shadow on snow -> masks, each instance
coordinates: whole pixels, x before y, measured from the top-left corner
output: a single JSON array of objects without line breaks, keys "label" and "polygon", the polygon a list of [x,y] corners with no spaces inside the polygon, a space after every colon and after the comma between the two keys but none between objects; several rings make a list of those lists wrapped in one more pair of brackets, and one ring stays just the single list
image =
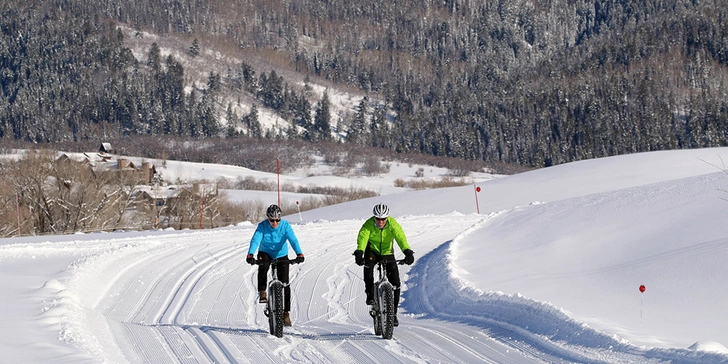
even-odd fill
[{"label": "shadow on snow", "polygon": [[[362,340],[366,341],[375,340],[381,340],[381,337],[375,335],[370,333],[344,332],[316,333],[285,332],[283,337],[295,337],[308,340],[325,341],[331,341],[354,340],[358,341]],[[246,336],[261,336],[263,337],[272,336],[267,330],[259,329],[226,328],[211,326],[183,326],[183,328],[195,327],[204,332],[205,333],[214,332],[218,332],[226,334]]]}]

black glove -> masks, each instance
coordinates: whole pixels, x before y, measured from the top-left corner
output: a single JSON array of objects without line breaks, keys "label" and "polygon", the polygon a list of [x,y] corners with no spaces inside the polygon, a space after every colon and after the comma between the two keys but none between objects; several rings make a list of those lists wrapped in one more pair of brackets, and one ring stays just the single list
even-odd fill
[{"label": "black glove", "polygon": [[298,254],[296,258],[295,259],[295,263],[303,263],[305,258],[304,259],[304,254]]},{"label": "black glove", "polygon": [[253,255],[254,254],[248,254],[246,258],[246,262],[251,265],[255,265],[256,261]]},{"label": "black glove", "polygon": [[408,249],[406,249],[405,251],[404,249],[405,258],[404,260],[405,264],[410,265],[414,263],[414,253],[412,250]]},{"label": "black glove", "polygon": [[363,256],[364,252],[361,250],[355,250],[353,254],[355,256],[355,260],[356,264],[360,266],[364,265],[364,260]]}]

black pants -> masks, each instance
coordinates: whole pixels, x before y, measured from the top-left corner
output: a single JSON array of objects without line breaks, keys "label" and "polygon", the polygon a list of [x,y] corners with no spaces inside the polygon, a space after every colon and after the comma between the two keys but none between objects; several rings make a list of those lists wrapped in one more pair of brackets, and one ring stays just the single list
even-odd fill
[{"label": "black pants", "polygon": [[[277,267],[276,271],[278,280],[284,283],[285,288],[284,289],[284,312],[290,312],[290,300],[291,292],[289,284],[289,269],[290,265],[286,256],[278,259]],[[262,291],[267,289],[267,277],[269,269],[269,264],[260,264],[258,270],[258,290]],[[265,263],[269,262],[273,259],[266,253],[258,252],[258,259]]]},{"label": "black pants", "polygon": [[365,265],[363,269],[363,273],[365,285],[365,291],[367,295],[367,299],[374,298],[376,294],[374,284],[374,269],[378,261],[382,260],[386,260],[387,278],[394,288],[395,314],[399,303],[400,293],[400,285],[401,285],[398,268],[398,265],[393,254],[391,255],[378,255],[367,248],[364,253]]}]

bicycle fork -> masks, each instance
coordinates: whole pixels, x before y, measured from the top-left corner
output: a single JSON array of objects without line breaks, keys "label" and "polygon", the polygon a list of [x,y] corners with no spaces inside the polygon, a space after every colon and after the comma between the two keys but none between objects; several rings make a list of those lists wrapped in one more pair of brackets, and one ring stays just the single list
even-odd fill
[{"label": "bicycle fork", "polygon": [[384,311],[382,299],[383,295],[383,288],[385,285],[391,287],[392,291],[395,288],[388,281],[379,282],[376,286],[375,303],[370,306],[370,315],[373,317],[378,314]]},{"label": "bicycle fork", "polygon": [[[276,279],[270,282],[268,286],[267,293],[268,301],[264,310],[265,317],[269,317],[272,311],[276,311],[277,304],[275,291],[279,289],[281,290],[282,295],[281,297],[283,301],[281,302],[285,302],[285,289],[288,285],[281,282]],[[273,286],[281,286],[279,288]],[[278,314],[283,314],[283,311]]]}]

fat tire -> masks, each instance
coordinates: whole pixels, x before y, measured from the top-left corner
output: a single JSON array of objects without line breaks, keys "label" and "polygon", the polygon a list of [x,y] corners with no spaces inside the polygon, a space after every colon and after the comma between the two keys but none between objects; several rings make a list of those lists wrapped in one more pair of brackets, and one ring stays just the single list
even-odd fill
[{"label": "fat tire", "polygon": [[270,333],[279,338],[283,337],[283,331],[284,321],[283,317],[284,309],[283,288],[283,284],[279,282],[273,282],[270,287],[269,301],[270,309],[269,321]]},{"label": "fat tire", "polygon": [[382,297],[382,310],[381,314],[382,332],[382,337],[387,340],[392,339],[393,335],[394,325],[395,309],[394,296],[394,291],[392,286],[388,284],[383,286],[381,295]]}]

